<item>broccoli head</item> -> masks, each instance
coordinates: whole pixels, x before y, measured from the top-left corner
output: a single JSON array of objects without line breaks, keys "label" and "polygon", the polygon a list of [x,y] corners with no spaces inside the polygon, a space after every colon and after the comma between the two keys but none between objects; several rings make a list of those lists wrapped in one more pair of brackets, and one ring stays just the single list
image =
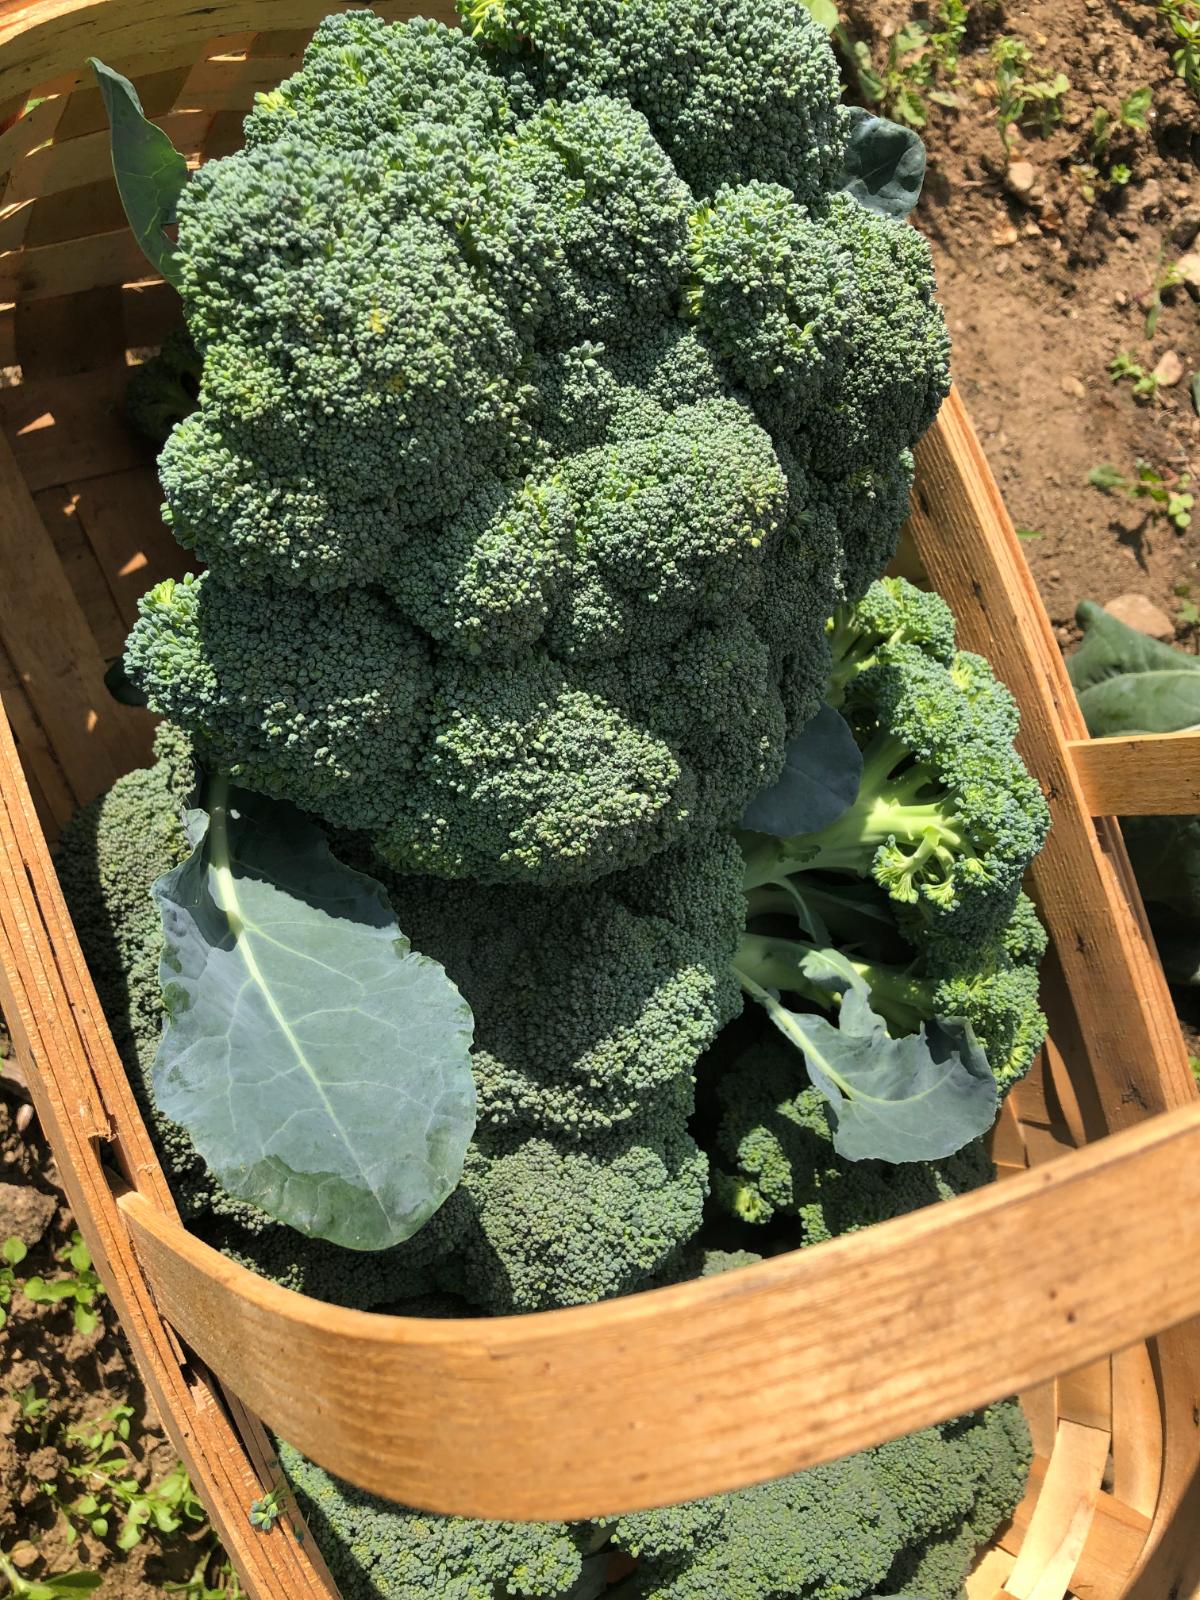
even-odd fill
[{"label": "broccoli head", "polygon": [[861,605],[836,616],[830,632],[838,648],[831,683],[863,751],[864,765],[858,798],[839,818],[820,832],[780,840],[746,836],[747,889],[795,886],[812,874],[847,874],[874,881],[888,896],[912,942],[933,940],[958,970],[974,969],[1001,940],[1015,913],[1023,875],[1044,842],[1050,819],[1043,795],[1012,746],[1017,714],[1011,697],[979,656],[947,653],[949,617],[942,603],[898,579],[873,588]]},{"label": "broccoli head", "polygon": [[826,619],[885,563],[906,511],[912,448],[946,387],[945,331],[919,235],[836,193],[847,134],[831,49],[801,0],[739,0],[716,19],[694,0],[562,0],[550,5],[470,0],[466,31],[351,12],[322,23],[298,73],[255,105],[241,152],[203,165],[180,196],[177,260],[187,324],[204,367],[196,409],[170,433],[159,464],[170,526],[209,569],[199,582],[163,585],[146,597],[126,658],[152,706],[187,730],[201,759],[338,827],[369,831],[377,852],[398,871],[490,883],[578,885],[644,862],[698,830],[728,826],[781,769],[787,739],[816,712],[830,667]]}]

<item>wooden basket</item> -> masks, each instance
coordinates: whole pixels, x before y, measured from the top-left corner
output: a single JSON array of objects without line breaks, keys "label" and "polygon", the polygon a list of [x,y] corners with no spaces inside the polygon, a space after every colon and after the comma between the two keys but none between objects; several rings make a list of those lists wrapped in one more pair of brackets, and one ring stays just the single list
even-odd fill
[{"label": "wooden basket", "polygon": [[974,1597],[1022,1600],[1186,1600],[1200,1585],[1200,1335],[1200,1265],[1200,1105],[1113,815],[1200,811],[1200,743],[1192,737],[1088,743],[1045,615],[961,403],[954,395],[921,449],[910,534],[919,564],[957,611],[963,644],[986,652],[1023,707],[1022,753],[1048,795],[1055,827],[1030,883],[1053,938],[1044,983],[1054,1042],[1008,1104],[994,1146],[1005,1181],[987,1191],[732,1275],[578,1310],[456,1324],[338,1311],[263,1282],[183,1230],[107,1030],[49,860],[47,841],[71,811],[149,755],[150,718],[112,703],[101,681],[149,584],[185,564],[160,523],[153,467],[118,415],[130,352],[157,344],[179,317],[173,292],[151,277],[124,223],[112,182],[102,104],[80,64],[95,53],[135,78],[148,112],[195,161],[235,149],[252,95],[288,75],[328,0],[33,0],[0,11],[0,368],[0,697],[0,1000],[82,1228],[159,1410],[255,1600],[298,1600],[335,1593],[311,1542],[251,1530],[246,1507],[273,1482],[265,1423],[335,1472],[408,1503],[474,1515],[568,1517],[707,1494],[796,1470],[1021,1390],[1038,1449],[1030,1495],[971,1580]]}]

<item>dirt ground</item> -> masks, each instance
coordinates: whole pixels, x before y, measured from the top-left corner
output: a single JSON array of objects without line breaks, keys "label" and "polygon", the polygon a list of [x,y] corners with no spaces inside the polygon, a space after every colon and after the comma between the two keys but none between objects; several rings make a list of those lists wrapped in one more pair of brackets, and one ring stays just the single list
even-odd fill
[{"label": "dirt ground", "polygon": [[[916,220],[933,242],[941,289],[955,343],[954,372],[997,475],[1060,640],[1070,644],[1076,601],[1140,593],[1165,613],[1179,637],[1195,648],[1190,603],[1200,598],[1200,507],[1185,532],[1143,502],[1101,492],[1086,481],[1093,468],[1110,464],[1129,477],[1143,459],[1169,483],[1200,468],[1200,423],[1192,398],[1192,377],[1200,363],[1199,282],[1165,287],[1157,318],[1152,315],[1155,281],[1200,268],[1200,100],[1173,72],[1171,32],[1154,4],[1101,0],[1047,0],[1005,5],[972,0],[956,73],[939,72],[933,84],[958,102],[953,108],[927,99],[929,174]],[[1043,132],[1035,117],[1011,130],[1007,152],[997,125],[995,43],[1016,36],[1032,57],[1025,75],[1045,82],[1061,71],[1071,83],[1061,100],[1062,121]],[[930,16],[930,8],[857,1],[841,9],[851,36],[866,43],[877,66],[886,60],[889,36],[911,16]],[[1135,398],[1132,381],[1113,382],[1108,364],[1122,352],[1169,379],[1152,398]],[[1152,95],[1146,129],[1119,127],[1121,102],[1148,88]],[[1118,127],[1095,158],[1092,131],[1096,107],[1109,111]],[[1127,167],[1129,181],[1103,189],[1104,173]]]},{"label": "dirt ground", "polygon": [[[21,1287],[35,1277],[54,1282],[78,1273],[59,1256],[72,1244],[73,1224],[52,1158],[33,1121],[21,1114],[22,1096],[0,1072],[0,1241],[19,1239],[28,1252],[14,1267],[12,1287],[0,1333],[0,1554],[24,1580],[42,1582],[76,1571],[99,1574],[101,1600],[151,1600],[172,1592],[188,1600],[238,1600],[239,1593],[201,1509],[172,1493],[177,1457],[143,1388],[112,1310],[101,1292],[95,1301],[96,1325],[90,1332],[76,1329],[73,1300],[31,1301]],[[104,1487],[109,1476],[129,1485],[128,1494],[164,1501],[176,1530],[150,1531],[128,1552],[120,1550],[122,1498]],[[103,1537],[93,1533],[81,1513],[69,1519],[60,1505],[74,1505],[90,1496],[113,1505]],[[9,1586],[0,1575],[0,1593],[9,1594]]]}]

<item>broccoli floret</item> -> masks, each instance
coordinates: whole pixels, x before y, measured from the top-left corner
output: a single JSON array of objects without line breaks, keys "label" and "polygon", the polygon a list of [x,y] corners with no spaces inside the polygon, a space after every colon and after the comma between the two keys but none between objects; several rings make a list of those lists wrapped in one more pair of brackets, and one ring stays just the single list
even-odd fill
[{"label": "broccoli floret", "polygon": [[981,1143],[974,1141],[943,1161],[893,1164],[876,1161],[849,1161],[834,1153],[827,1101],[798,1072],[795,1054],[785,1041],[770,1036],[748,1043],[721,1076],[715,1089],[720,1113],[716,1134],[714,1189],[722,1208],[740,1221],[759,1225],[781,1216],[798,1218],[806,1244],[820,1242],[985,1185],[995,1174]]},{"label": "broccoli floret", "polygon": [[279,1460],[344,1600],[497,1600],[497,1596],[564,1597],[581,1575],[582,1557],[588,1550],[587,1526],[558,1523],[501,1523],[423,1513],[384,1502],[324,1472],[281,1440],[277,1445]]},{"label": "broccoli floret", "polygon": [[653,1276],[700,1227],[708,1188],[708,1160],[686,1131],[694,1097],[690,1081],[677,1081],[656,1096],[645,1098],[637,1121],[584,1138],[557,1140],[545,1134],[495,1134],[479,1129],[467,1156],[460,1191],[472,1209],[472,1223],[451,1257],[438,1268],[438,1285],[495,1311],[523,1311],[590,1303],[629,1291]]},{"label": "broccoli floret", "polygon": [[159,352],[134,369],[126,388],[125,399],[126,418],[135,431],[155,446],[163,446],[174,427],[196,410],[202,373],[202,361],[193,341],[185,330],[177,330],[168,335]]},{"label": "broccoli floret", "polygon": [[545,93],[574,96],[594,88],[629,99],[646,117],[680,174],[698,195],[710,194],[721,185],[757,178],[790,185],[801,200],[816,200],[840,170],[846,134],[839,106],[840,86],[836,64],[824,35],[800,0],[731,0],[717,11],[697,0],[535,0],[459,0],[464,23],[490,50],[514,56]]},{"label": "broccoli floret", "polygon": [[[862,781],[855,803],[836,821],[821,831],[784,840],[746,836],[747,890],[799,883],[812,873],[848,874],[875,881],[897,906],[902,924],[914,944],[933,939],[957,971],[978,971],[1014,915],[1023,874],[1043,844],[1050,817],[1041,791],[1014,751],[1015,705],[980,657],[955,656],[946,662],[938,606],[899,580],[877,596],[870,591],[863,607],[867,625],[856,640],[855,611],[836,620],[832,633],[842,649],[832,679],[864,754]],[[914,614],[909,625],[890,613],[910,598]],[[933,649],[918,641],[933,628]],[[895,625],[881,638],[881,618]]]},{"label": "broccoli floret", "polygon": [[834,195],[846,132],[830,45],[799,0],[737,0],[717,16],[694,0],[527,4],[472,9],[473,35],[424,21],[392,25],[366,13],[332,17],[319,27],[298,74],[256,104],[242,152],[204,164],[180,197],[177,259],[188,328],[204,361],[198,408],[172,431],[159,464],[171,527],[209,566],[202,584],[166,585],[146,598],[127,666],[154,708],[186,728],[203,759],[340,827],[371,831],[378,851],[401,871],[496,883],[582,884],[647,860],[697,829],[727,826],[781,770],[787,738],[817,711],[829,665],[825,619],[885,561],[905,512],[911,447],[946,376],[927,258],[915,234]]}]

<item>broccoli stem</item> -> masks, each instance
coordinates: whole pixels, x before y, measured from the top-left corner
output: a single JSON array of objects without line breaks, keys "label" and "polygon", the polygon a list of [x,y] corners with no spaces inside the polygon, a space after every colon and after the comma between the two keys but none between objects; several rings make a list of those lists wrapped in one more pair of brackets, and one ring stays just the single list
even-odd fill
[{"label": "broccoli stem", "polygon": [[[820,947],[806,941],[749,933],[742,938],[733,962],[743,989],[757,999],[772,989],[794,993],[830,1011],[838,997],[805,977],[802,965],[805,956],[825,953]],[[904,969],[860,960],[840,953],[869,989],[873,1008],[893,1029],[903,1033],[916,1031],[932,1011],[932,986]]]},{"label": "broccoli stem", "polygon": [[841,817],[821,831],[785,839],[748,836],[744,842],[747,892],[769,884],[783,885],[790,874],[817,870],[850,872],[869,877],[877,849],[892,842],[915,847],[914,871],[935,857],[943,861],[960,853],[967,842],[954,814],[947,812],[944,800],[918,798],[932,787],[941,788],[933,774],[919,762],[906,766],[911,754],[899,740],[882,732],[867,745],[858,799]]},{"label": "broccoli stem", "polygon": [[230,784],[228,773],[217,770],[210,777],[206,793],[206,807],[209,818],[207,841],[214,899],[226,918],[234,939],[241,938],[245,926],[239,908],[239,899],[231,865],[231,850],[229,840],[229,818]]}]

